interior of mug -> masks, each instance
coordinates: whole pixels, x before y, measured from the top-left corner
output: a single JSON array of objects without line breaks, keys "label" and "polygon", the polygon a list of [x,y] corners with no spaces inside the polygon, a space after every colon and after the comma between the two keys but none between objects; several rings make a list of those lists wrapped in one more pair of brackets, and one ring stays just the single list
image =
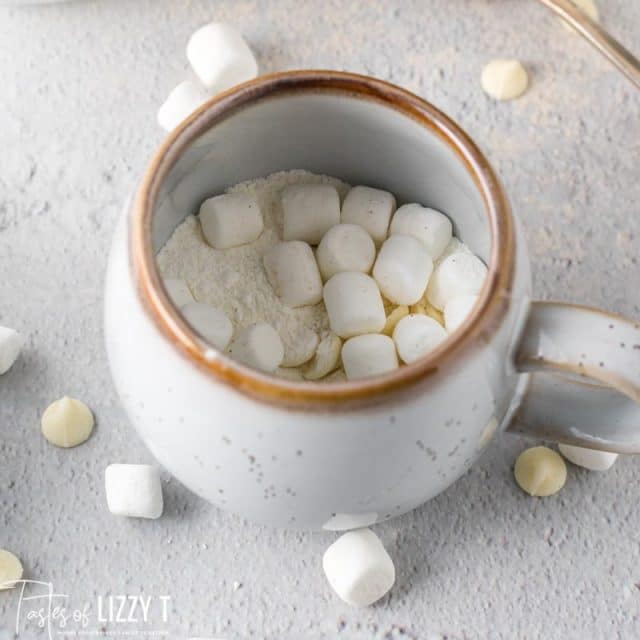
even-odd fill
[{"label": "interior of mug", "polygon": [[152,227],[154,250],[159,251],[179,223],[189,214],[196,214],[201,203],[209,197],[220,194],[236,183],[265,176],[281,170],[301,169],[338,178],[352,185],[365,185],[390,191],[397,197],[398,205],[414,202],[440,210],[452,219],[456,235],[488,264],[492,237],[482,196],[465,164],[450,145],[424,124],[389,105],[361,96],[340,92],[305,92],[266,96],[232,113],[203,132],[188,146],[166,176],[158,195]]}]

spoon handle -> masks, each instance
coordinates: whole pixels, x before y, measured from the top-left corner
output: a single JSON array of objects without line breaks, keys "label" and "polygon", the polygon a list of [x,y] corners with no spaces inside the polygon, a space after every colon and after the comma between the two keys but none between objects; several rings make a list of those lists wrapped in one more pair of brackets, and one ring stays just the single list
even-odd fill
[{"label": "spoon handle", "polygon": [[584,38],[615,65],[636,87],[640,89],[640,60],[623,46],[606,31],[569,0],[540,0],[540,2],[555,12],[568,23]]}]

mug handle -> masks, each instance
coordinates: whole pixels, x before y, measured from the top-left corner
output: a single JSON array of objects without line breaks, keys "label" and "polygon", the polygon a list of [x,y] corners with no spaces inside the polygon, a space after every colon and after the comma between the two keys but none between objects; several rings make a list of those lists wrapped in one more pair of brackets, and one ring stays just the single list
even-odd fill
[{"label": "mug handle", "polygon": [[589,307],[556,302],[533,302],[520,344],[516,353],[516,369],[533,374],[522,402],[507,430],[557,442],[619,453],[640,453],[640,325],[622,317]]}]

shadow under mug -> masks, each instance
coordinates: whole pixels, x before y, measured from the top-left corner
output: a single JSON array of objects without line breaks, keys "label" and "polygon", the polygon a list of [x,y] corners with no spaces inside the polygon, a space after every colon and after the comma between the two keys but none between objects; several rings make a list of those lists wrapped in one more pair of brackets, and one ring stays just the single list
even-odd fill
[{"label": "shadow under mug", "polygon": [[[209,101],[171,134],[153,159],[115,234],[107,272],[105,310],[106,343],[114,381],[132,422],[159,462],[191,489],[218,506],[259,521],[281,526],[339,530],[368,525],[404,513],[444,490],[470,467],[497,432],[509,429],[560,442],[625,453],[640,451],[640,327],[632,322],[601,311],[567,304],[530,302],[531,283],[528,256],[518,224],[493,169],[470,138],[442,112],[411,93],[370,77],[330,71],[297,71],[266,76],[237,87]],[[197,213],[200,202],[236,183],[288,169],[302,169],[392,191],[400,202],[418,202],[449,214],[457,235],[488,264],[488,275],[475,309],[459,329],[435,350],[417,362],[376,378],[338,383],[295,383],[250,370],[209,346],[184,320],[167,296],[154,257],[186,215]]]}]

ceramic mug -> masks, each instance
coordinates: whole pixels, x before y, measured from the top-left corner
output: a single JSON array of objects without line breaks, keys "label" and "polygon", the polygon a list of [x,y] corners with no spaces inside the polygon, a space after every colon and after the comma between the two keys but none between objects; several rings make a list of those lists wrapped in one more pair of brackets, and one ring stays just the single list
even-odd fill
[{"label": "ceramic mug", "polygon": [[[154,157],[114,236],[106,283],[105,324],[107,350],[115,384],[133,424],[157,460],[190,489],[220,507],[277,526],[339,530],[372,524],[407,512],[444,490],[471,466],[496,433],[511,428],[556,441],[626,453],[640,452],[640,330],[637,324],[601,311],[559,303],[530,302],[531,284],[527,249],[496,174],[472,140],[447,116],[417,96],[377,79],[332,71],[304,71],[275,74],[241,85],[208,102],[172,133]],[[400,202],[418,202],[446,212],[454,221],[455,233],[488,264],[488,275],[475,308],[463,325],[435,350],[411,365],[372,379],[325,384],[287,382],[250,369],[210,347],[185,321],[166,294],[154,257],[186,214],[195,213],[202,200],[235,183],[287,169],[302,169],[392,191]]]}]

